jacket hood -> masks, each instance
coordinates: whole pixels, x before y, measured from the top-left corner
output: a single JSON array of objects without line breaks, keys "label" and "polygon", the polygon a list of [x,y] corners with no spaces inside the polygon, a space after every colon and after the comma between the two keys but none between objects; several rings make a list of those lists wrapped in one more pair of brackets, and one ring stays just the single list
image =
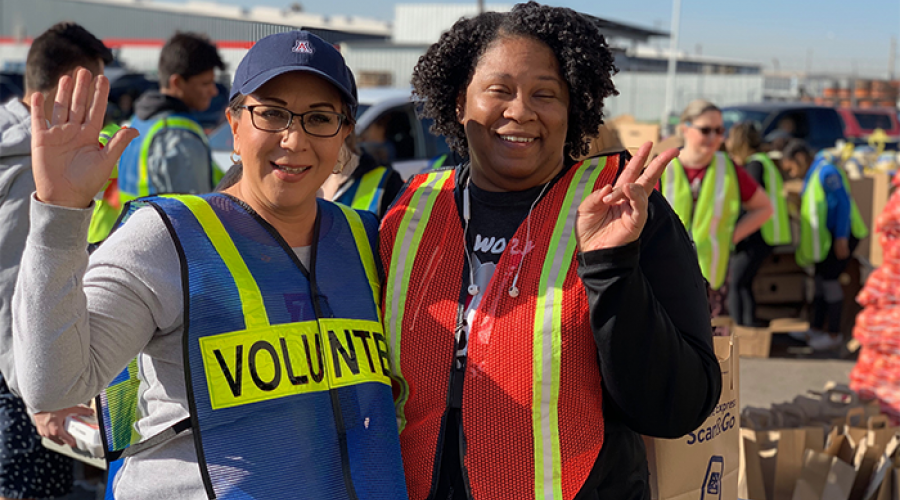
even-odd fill
[{"label": "jacket hood", "polygon": [[14,99],[0,107],[0,165],[19,162],[10,162],[10,158],[17,157],[30,156],[31,141],[30,114],[27,108],[19,100]]},{"label": "jacket hood", "polygon": [[135,103],[135,114],[139,119],[144,120],[150,119],[154,115],[163,112],[181,113],[190,114],[192,110],[182,101],[174,97],[163,94],[158,91],[148,91],[141,95]]}]

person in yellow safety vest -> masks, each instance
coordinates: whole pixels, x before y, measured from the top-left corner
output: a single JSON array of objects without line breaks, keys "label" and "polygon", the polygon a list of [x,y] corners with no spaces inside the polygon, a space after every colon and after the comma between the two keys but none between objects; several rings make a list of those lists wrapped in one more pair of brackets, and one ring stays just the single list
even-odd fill
[{"label": "person in yellow safety vest", "polygon": [[690,241],[664,199],[652,189],[676,149],[665,152],[642,172],[651,144],[645,144],[634,157],[620,150],[580,161],[602,122],[604,99],[614,94],[614,56],[592,21],[572,10],[527,2],[506,13],[488,12],[458,22],[418,60],[412,83],[436,129],[468,162],[412,177],[382,221],[380,247],[385,274],[384,320],[399,383],[396,399],[407,485],[412,500],[619,499],[650,498],[647,458],[639,433],[676,438],[698,427],[718,402],[722,378],[713,350],[705,287]]},{"label": "person in yellow safety vest", "polygon": [[[105,239],[112,230],[121,212],[122,202],[119,195],[118,182],[118,167],[115,167],[106,185],[95,197],[95,205],[88,233],[88,244],[95,245]],[[120,127],[117,123],[108,123],[101,131],[99,142],[104,148]]]},{"label": "person in yellow safety vest", "polygon": [[160,54],[159,67],[160,90],[145,92],[135,103],[135,115],[128,126],[140,132],[140,138],[129,145],[119,163],[118,186],[123,203],[139,197],[169,193],[207,193],[213,190],[215,172],[207,139],[203,127],[192,117],[191,112],[206,110],[218,92],[215,82],[215,70],[225,67],[214,44],[204,36],[190,33],[178,33],[166,42]]},{"label": "person in yellow safety vest", "polygon": [[786,200],[783,191],[783,177],[781,171],[767,154],[760,151],[762,140],[758,124],[754,122],[747,121],[734,124],[729,130],[726,146],[729,153],[763,189],[773,208],[773,215],[760,229],[736,244],[729,263],[730,280],[728,294],[728,309],[730,315],[739,326],[756,326],[756,306],[752,285],[757,272],[766,258],[772,253],[774,246],[791,244],[791,231]]},{"label": "person in yellow safety vest", "polygon": [[[710,101],[696,100],[688,104],[681,116],[678,131],[684,139],[685,144],[678,158],[670,162],[661,179],[660,190],[682,222],[693,240],[702,272],[707,281],[711,317],[727,316],[728,265],[733,246],[759,229],[772,213],[772,206],[766,193],[740,166],[736,166],[726,153],[720,151],[725,131],[721,110]],[[742,209],[747,213],[739,218]]]},{"label": "person in yellow safety vest", "polygon": [[24,401],[35,410],[51,410],[98,396],[98,416],[111,479],[106,495],[121,500],[148,498],[334,499],[407,500],[391,382],[392,366],[381,320],[381,286],[377,261],[378,222],[374,215],[316,198],[318,187],[337,170],[346,135],[353,133],[357,94],[354,77],[334,45],[304,30],[273,34],[256,42],[235,70],[227,117],[247,174],[224,193],[154,196],[127,203],[122,222],[90,256],[83,250],[93,196],[101,189],[127,144],[139,135],[131,128],[118,131],[103,150],[97,145],[109,89],[108,80],[80,69],[73,82],[63,78],[54,113],[45,115],[41,96],[32,99],[33,152],[36,194],[30,197],[32,223],[13,300],[14,353]]},{"label": "person in yellow safety vest", "polygon": [[809,319],[810,330],[794,338],[805,338],[810,347],[817,350],[830,350],[842,346],[841,324],[844,295],[839,278],[846,268],[853,252],[859,241],[868,235],[868,230],[850,193],[849,182],[843,170],[836,164],[830,154],[824,151],[814,156],[804,141],[797,139],[788,142],[783,151],[782,164],[785,171],[795,178],[804,178],[804,184],[801,196],[801,228],[796,257],[797,263],[803,266],[814,265],[815,291]]}]

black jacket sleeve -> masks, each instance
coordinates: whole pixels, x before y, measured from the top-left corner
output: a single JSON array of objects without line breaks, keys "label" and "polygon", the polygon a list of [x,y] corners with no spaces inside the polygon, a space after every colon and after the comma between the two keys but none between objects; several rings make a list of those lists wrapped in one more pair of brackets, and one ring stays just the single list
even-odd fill
[{"label": "black jacket sleeve", "polygon": [[761,162],[755,160],[750,162],[744,166],[745,171],[761,186],[765,186],[763,178],[763,166]]},{"label": "black jacket sleeve", "polygon": [[648,219],[640,239],[627,245],[579,254],[579,272],[589,299],[591,325],[599,351],[600,367],[607,398],[603,405],[613,405],[625,425],[640,434],[668,438],[680,437],[697,428],[708,416],[718,401],[721,388],[721,373],[712,345],[710,318],[705,285],[693,247],[683,226],[662,196],[654,190],[649,199]]},{"label": "black jacket sleeve", "polygon": [[392,169],[386,181],[380,209],[382,216],[387,213],[387,211],[404,187],[405,183],[399,173]]}]

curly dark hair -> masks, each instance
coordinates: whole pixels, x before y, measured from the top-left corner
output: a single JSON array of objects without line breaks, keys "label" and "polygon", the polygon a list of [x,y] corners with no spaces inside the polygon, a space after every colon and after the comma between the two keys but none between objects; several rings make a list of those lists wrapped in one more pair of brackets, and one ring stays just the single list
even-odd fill
[{"label": "curly dark hair", "polygon": [[451,148],[461,155],[468,156],[468,145],[463,126],[457,120],[457,99],[466,91],[480,58],[496,40],[523,37],[535,38],[549,47],[559,63],[560,75],[567,84],[570,96],[565,154],[570,158],[584,156],[589,150],[589,139],[597,136],[602,120],[604,98],[618,94],[611,78],[618,70],[614,64],[614,57],[594,21],[570,9],[546,6],[533,1],[515,6],[510,13],[488,12],[456,22],[418,61],[412,76],[413,93],[419,105],[419,113],[433,120],[432,132],[446,137]]}]

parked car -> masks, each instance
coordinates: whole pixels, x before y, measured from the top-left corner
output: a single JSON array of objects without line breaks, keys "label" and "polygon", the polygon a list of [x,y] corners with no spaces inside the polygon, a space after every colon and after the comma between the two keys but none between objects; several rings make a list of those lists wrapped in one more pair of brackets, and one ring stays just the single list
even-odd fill
[{"label": "parked car", "polygon": [[[429,133],[433,120],[417,117],[411,97],[411,91],[407,89],[383,88],[365,88],[359,90],[359,106],[357,112],[356,132],[359,139],[359,145],[382,162],[389,162],[405,179],[426,169],[431,160],[450,151],[444,138]],[[210,133],[209,138],[214,160],[224,171],[232,165],[229,155],[233,150],[233,139],[231,131],[226,121]]]},{"label": "parked car", "polygon": [[887,136],[894,138],[900,138],[900,121],[897,117],[897,108],[838,108],[837,110],[844,123],[844,132],[846,137],[850,139],[865,139],[877,129],[883,130]]},{"label": "parked car", "polygon": [[767,102],[723,107],[722,111],[726,129],[738,122],[749,120],[759,123],[763,137],[770,141],[774,139],[800,138],[805,140],[810,147],[816,151],[833,146],[839,140],[844,139],[844,124],[835,108],[814,105],[806,103],[771,103]]},{"label": "parked car", "polygon": [[436,136],[430,132],[431,119],[417,117],[410,89],[384,88],[365,88],[359,90],[359,104],[356,129],[360,144],[368,152],[383,162],[390,162],[393,167],[405,179],[426,169],[435,157],[451,152],[443,136]]}]

